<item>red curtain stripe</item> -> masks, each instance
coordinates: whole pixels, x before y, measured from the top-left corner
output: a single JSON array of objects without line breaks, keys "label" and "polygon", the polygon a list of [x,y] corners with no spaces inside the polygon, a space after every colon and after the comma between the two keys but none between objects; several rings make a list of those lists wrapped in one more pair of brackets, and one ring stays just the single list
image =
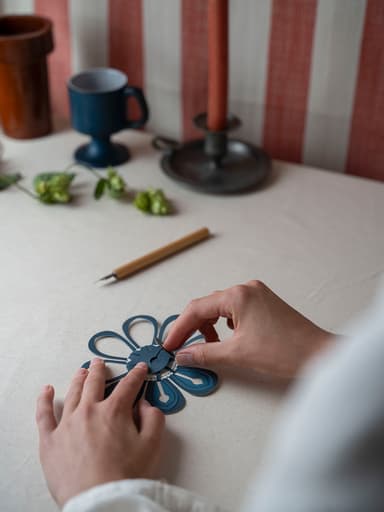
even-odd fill
[{"label": "red curtain stripe", "polygon": [[182,59],[182,116],[183,138],[185,140],[201,137],[203,133],[194,127],[193,120],[194,116],[207,110],[208,66],[208,43],[207,20],[207,0],[182,0],[182,6],[181,19],[182,27],[181,31]]},{"label": "red curtain stripe", "polygon": [[54,113],[59,117],[67,119],[69,116],[69,106],[66,87],[67,81],[71,75],[71,55],[70,34],[69,11],[69,0],[35,0],[35,13],[49,18],[53,21],[54,40],[55,48],[48,58],[51,102]]},{"label": "red curtain stripe", "polygon": [[351,129],[347,167],[348,173],[384,181],[384,2],[380,0],[368,0],[364,28],[354,106]]},{"label": "red curtain stripe", "polygon": [[282,159],[301,163],[310,75],[313,39],[317,4],[317,0],[274,0],[273,3],[269,51],[264,123],[263,147],[275,158]]},{"label": "red curtain stripe", "polygon": [[[109,0],[109,62],[111,67],[116,67],[128,75],[129,84],[144,89],[144,60],[143,27],[143,11],[142,0]],[[130,117],[137,118],[140,116],[140,110],[134,100],[130,106]]]}]

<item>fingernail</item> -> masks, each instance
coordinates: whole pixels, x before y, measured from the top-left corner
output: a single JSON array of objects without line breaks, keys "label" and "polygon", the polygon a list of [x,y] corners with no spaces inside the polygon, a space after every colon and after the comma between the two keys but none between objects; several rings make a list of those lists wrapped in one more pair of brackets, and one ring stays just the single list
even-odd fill
[{"label": "fingernail", "polygon": [[102,359],[98,358],[93,358],[91,362],[91,367],[101,365],[105,364],[104,363],[104,361]]},{"label": "fingernail", "polygon": [[41,391],[46,392],[50,392],[52,388],[52,386],[48,384],[49,385],[44,385],[43,388],[43,390]]},{"label": "fingernail", "polygon": [[148,369],[147,364],[144,362],[140,362],[136,364],[135,368],[146,370]]},{"label": "fingernail", "polygon": [[186,366],[194,364],[194,357],[192,352],[190,351],[183,351],[181,352],[176,354],[176,363],[182,366]]}]

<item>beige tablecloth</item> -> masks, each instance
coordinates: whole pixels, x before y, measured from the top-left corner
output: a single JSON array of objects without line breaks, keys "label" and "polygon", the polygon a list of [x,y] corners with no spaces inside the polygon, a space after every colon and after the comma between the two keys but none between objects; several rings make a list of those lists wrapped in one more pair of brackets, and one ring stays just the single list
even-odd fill
[{"label": "beige tablecloth", "polygon": [[[139,132],[126,132],[116,138],[130,144],[133,160],[120,169],[132,189],[149,186],[162,187],[174,203],[177,214],[163,218],[144,215],[127,202],[117,202],[105,197],[98,202],[91,197],[95,179],[87,171],[79,170],[74,187],[76,198],[71,206],[47,206],[34,201],[15,189],[0,193],[1,294],[0,327],[1,352],[0,431],[1,438],[0,499],[2,512],[25,510],[42,512],[52,510],[53,506],[44,484],[37,458],[37,439],[34,417],[35,397],[44,383],[55,384],[58,399],[63,398],[69,380],[75,369],[89,357],[87,342],[91,335],[102,329],[120,330],[122,322],[131,315],[145,313],[163,319],[170,314],[180,312],[190,299],[254,278],[262,279],[286,300],[325,328],[337,330],[370,301],[384,266],[383,253],[384,184],[275,161],[272,179],[261,191],[230,197],[218,197],[198,194],[180,187],[161,172],[158,165],[159,155],[150,146],[150,136]],[[260,466],[269,435],[277,417],[281,396],[264,385],[252,374],[221,371],[221,388],[208,398],[188,398],[185,410],[167,418],[167,437],[161,472],[169,481],[200,493],[228,507],[236,506],[250,476]],[[6,141],[2,169],[23,172],[27,186],[33,175],[39,172],[64,168],[70,161],[73,150],[84,138],[72,132],[64,132],[36,141]],[[211,239],[115,285],[98,288],[93,282],[117,266],[205,225],[215,234]],[[150,335],[144,326],[137,336],[144,340]],[[222,324],[220,331],[224,337],[227,330]]]}]

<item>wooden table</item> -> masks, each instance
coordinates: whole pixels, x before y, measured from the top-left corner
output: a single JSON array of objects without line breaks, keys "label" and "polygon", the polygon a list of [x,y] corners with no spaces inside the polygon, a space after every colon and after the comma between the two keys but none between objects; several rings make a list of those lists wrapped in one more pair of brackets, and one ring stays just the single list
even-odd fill
[{"label": "wooden table", "polygon": [[[105,197],[97,202],[92,197],[94,178],[87,171],[79,170],[74,187],[76,198],[71,206],[47,206],[34,201],[14,188],[0,193],[1,287],[0,333],[1,343],[0,368],[2,379],[0,398],[1,436],[0,499],[2,512],[25,510],[40,512],[51,511],[53,506],[44,484],[37,457],[37,438],[34,418],[35,398],[44,383],[53,383],[58,397],[62,398],[74,370],[89,357],[87,342],[91,335],[102,329],[120,330],[122,322],[133,314],[148,313],[161,320],[170,314],[180,312],[190,299],[254,278],[262,279],[291,304],[327,329],[339,329],[370,301],[383,268],[384,241],[383,230],[384,206],[384,186],[380,183],[275,161],[271,181],[259,192],[229,197],[201,195],[181,188],[159,171],[159,155],[151,148],[149,134],[129,131],[121,134],[118,139],[129,144],[133,155],[132,161],[120,168],[132,190],[149,186],[162,187],[174,203],[177,214],[163,218],[144,215],[127,202],[117,202]],[[188,398],[186,409],[168,418],[162,472],[169,481],[206,495],[214,501],[235,509],[250,477],[259,467],[281,400],[278,393],[261,384],[252,373],[221,371],[221,388],[208,398]],[[5,141],[4,169],[23,172],[27,186],[36,172],[65,168],[83,137],[71,131],[63,132],[35,141]],[[205,225],[215,234],[211,239],[115,285],[98,288],[93,282],[119,265]],[[219,332],[225,337],[226,328],[222,325]]]}]

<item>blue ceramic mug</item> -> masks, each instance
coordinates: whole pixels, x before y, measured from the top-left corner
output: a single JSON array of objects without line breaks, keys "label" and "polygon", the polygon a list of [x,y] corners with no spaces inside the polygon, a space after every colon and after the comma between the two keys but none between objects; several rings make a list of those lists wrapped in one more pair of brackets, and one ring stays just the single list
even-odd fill
[{"label": "blue ceramic mug", "polygon": [[[93,68],[75,75],[68,81],[68,88],[70,104],[72,126],[78,131],[91,136],[91,142],[80,147],[76,150],[74,155],[77,162],[91,165],[95,167],[103,167],[121,164],[129,159],[129,152],[125,145],[110,142],[110,138],[112,134],[127,128],[138,128],[144,125],[148,119],[148,107],[141,89],[128,85],[127,76],[119,70],[111,68]],[[142,116],[137,120],[129,120],[128,115],[128,109],[127,100],[131,97],[135,98],[139,105]]]}]

